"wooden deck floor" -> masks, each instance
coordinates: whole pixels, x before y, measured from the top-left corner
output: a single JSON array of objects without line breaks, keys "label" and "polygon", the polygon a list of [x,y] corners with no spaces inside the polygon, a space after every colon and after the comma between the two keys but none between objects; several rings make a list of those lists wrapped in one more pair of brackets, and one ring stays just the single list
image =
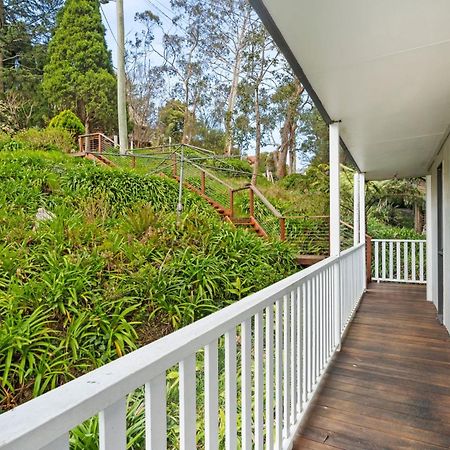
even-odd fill
[{"label": "wooden deck floor", "polygon": [[450,339],[446,329],[437,322],[435,306],[425,301],[425,288],[421,286],[392,284],[371,284],[363,300],[341,351],[336,358],[326,377],[308,420],[302,429],[294,446],[294,450],[305,449],[421,449],[450,448]]}]

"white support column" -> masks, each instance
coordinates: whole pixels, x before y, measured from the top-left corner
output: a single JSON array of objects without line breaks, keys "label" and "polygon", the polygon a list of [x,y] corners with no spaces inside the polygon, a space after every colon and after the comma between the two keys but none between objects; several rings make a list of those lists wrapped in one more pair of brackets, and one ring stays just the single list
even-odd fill
[{"label": "white support column", "polygon": [[450,150],[447,146],[443,151],[442,171],[443,169],[442,177],[443,189],[442,196],[443,208],[442,212],[443,222],[442,226],[443,238],[443,318],[443,323],[449,331],[450,329],[450,278],[448,275],[450,267]]},{"label": "white support column", "polygon": [[359,244],[360,240],[359,233],[360,235],[360,227],[359,223],[360,219],[360,189],[359,187],[360,177],[359,173],[355,173],[354,176],[354,190],[353,188],[354,198],[353,206],[354,212],[353,222],[354,240],[354,244],[355,246]]},{"label": "white support column", "polygon": [[432,175],[427,175],[426,180],[426,269],[427,291],[427,301],[433,301],[433,232],[434,234],[433,223],[432,196],[433,194],[432,189],[432,184],[433,180]]},{"label": "white support column", "polygon": [[[366,240],[366,213],[365,208],[366,210],[365,187],[365,174],[360,172],[359,177],[359,243],[364,243]],[[366,266],[366,258],[364,258],[363,265],[364,282],[363,283],[364,289],[368,288],[367,287]],[[368,250],[370,251],[371,249],[366,249],[366,253]]]},{"label": "white support column", "polygon": [[339,123],[332,123],[329,128],[329,147],[330,183],[330,256],[339,256],[340,252],[340,165],[339,150],[340,146],[339,137]]},{"label": "white support column", "polygon": [[[339,150],[340,146],[339,133],[339,123],[334,123],[329,126],[329,154],[330,176],[330,256],[339,257],[340,253],[340,165]],[[341,279],[340,260],[334,266],[334,280],[333,287],[335,311],[335,321],[334,332],[337,351],[341,349],[341,331],[342,327],[341,316],[341,303],[342,299],[341,290]]]},{"label": "white support column", "polygon": [[366,231],[366,224],[365,201],[365,174],[360,172],[359,177],[359,188],[360,202],[359,200],[360,216],[359,223],[360,231],[359,233],[360,239],[359,243],[363,243],[365,241]]}]

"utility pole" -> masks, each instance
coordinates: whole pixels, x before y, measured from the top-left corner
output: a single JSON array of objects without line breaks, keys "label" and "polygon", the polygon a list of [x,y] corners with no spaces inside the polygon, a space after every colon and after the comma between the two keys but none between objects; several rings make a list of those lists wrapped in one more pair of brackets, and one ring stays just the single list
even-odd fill
[{"label": "utility pole", "polygon": [[120,153],[125,154],[128,149],[127,113],[126,106],[126,85],[125,62],[125,42],[124,19],[124,13],[123,0],[116,0],[117,18],[117,54],[118,68],[117,72],[118,92],[118,119],[119,135]]}]

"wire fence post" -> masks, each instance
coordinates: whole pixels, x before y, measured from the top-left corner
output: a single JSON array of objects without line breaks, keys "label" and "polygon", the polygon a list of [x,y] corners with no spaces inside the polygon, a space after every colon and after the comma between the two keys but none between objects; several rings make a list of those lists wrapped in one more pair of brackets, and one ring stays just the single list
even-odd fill
[{"label": "wire fence post", "polygon": [[177,208],[177,220],[179,221],[183,210],[182,197],[183,193],[183,189],[184,167],[184,150],[182,146],[181,150],[180,159],[180,167],[179,188],[179,192]]}]

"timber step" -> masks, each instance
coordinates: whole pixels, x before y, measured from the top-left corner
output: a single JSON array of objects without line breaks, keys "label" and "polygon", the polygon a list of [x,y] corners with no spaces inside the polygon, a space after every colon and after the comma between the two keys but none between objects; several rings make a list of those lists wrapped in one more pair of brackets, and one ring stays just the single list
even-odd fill
[{"label": "timber step", "polygon": [[327,255],[297,255],[295,258],[296,263],[300,266],[304,267],[308,267],[322,261],[328,257]]}]

